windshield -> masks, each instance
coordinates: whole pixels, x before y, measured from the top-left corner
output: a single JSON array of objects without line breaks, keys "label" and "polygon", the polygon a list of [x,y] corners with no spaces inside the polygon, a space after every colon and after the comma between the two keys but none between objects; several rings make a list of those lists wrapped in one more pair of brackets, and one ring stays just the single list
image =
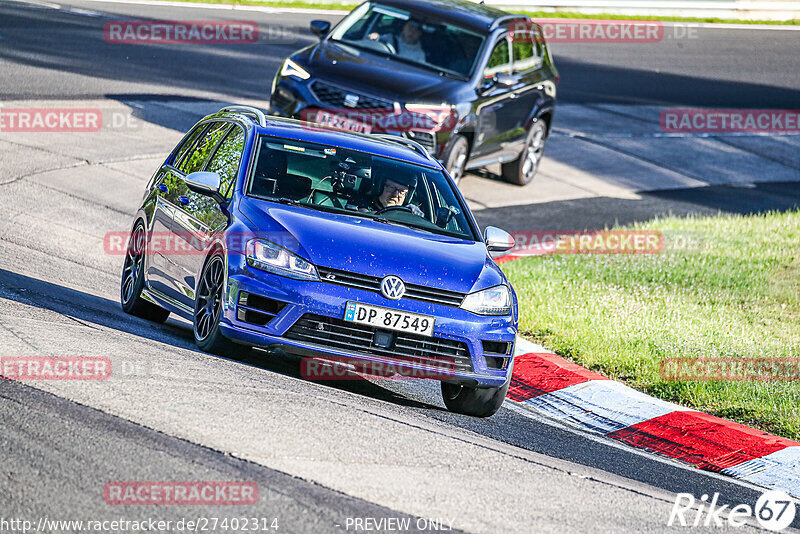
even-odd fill
[{"label": "windshield", "polygon": [[409,12],[395,8],[367,2],[358,7],[345,18],[331,34],[331,39],[423,66],[451,75],[466,79],[472,73],[484,40],[483,36],[443,21],[433,20],[424,20]]},{"label": "windshield", "polygon": [[256,164],[247,189],[248,195],[263,199],[304,206],[313,209],[363,217],[465,239],[476,240],[462,206],[442,171],[348,149],[265,136],[260,136]]}]

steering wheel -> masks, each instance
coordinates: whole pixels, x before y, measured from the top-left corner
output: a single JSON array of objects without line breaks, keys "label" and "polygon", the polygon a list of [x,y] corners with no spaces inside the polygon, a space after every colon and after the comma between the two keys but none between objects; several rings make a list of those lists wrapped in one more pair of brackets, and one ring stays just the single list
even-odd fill
[{"label": "steering wheel", "polygon": [[375,215],[380,215],[386,213],[390,211],[404,211],[413,214],[413,209],[409,206],[389,206],[381,209],[376,212],[375,211]]},{"label": "steering wheel", "polygon": [[395,48],[391,43],[387,42],[379,41],[380,43],[384,45],[387,50],[390,54],[394,55],[398,54]]},{"label": "steering wheel", "polygon": [[370,47],[380,50],[381,48],[385,49],[384,51],[389,53],[393,55],[397,54],[395,47],[391,43],[383,41],[379,39],[373,39],[367,38],[366,41]]}]

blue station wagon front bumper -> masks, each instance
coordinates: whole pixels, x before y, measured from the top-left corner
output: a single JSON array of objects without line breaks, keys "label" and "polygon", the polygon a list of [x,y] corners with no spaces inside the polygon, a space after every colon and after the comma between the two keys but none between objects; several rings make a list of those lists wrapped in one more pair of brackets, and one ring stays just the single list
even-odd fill
[{"label": "blue station wagon front bumper", "polygon": [[[247,267],[243,255],[233,254],[228,257],[229,275],[220,329],[226,337],[245,344],[267,348],[278,348],[290,354],[336,360],[354,360],[387,364],[415,373],[442,369],[425,360],[424,353],[432,357],[453,355],[453,366],[448,368],[446,380],[478,387],[499,387],[505,383],[511,362],[516,331],[513,316],[501,317],[480,316],[453,306],[422,301],[407,297],[397,301],[387,299],[378,292],[324,281],[298,281]],[[435,317],[434,338],[394,333],[391,347],[370,342],[372,327],[364,327],[343,321],[348,301]]]}]

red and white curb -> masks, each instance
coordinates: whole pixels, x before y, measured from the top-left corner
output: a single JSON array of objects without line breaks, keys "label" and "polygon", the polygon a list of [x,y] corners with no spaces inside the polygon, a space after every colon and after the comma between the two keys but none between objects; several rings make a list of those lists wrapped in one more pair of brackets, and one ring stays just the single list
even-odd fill
[{"label": "red and white curb", "polygon": [[517,337],[513,375],[506,401],[526,410],[530,410],[563,423],[666,457],[692,465],[699,469],[716,472],[767,488],[780,490],[800,499],[800,443],[651,397],[566,360],[536,344]]}]

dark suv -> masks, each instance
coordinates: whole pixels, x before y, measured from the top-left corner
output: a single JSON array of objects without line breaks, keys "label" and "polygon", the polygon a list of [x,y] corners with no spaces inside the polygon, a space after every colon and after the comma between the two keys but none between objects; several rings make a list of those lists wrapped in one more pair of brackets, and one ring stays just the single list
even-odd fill
[{"label": "dark suv", "polygon": [[519,186],[529,183],[536,173],[552,121],[558,75],[539,27],[528,18],[464,0],[411,1],[383,0],[361,4],[333,28],[327,21],[312,21],[310,30],[321,38],[319,43],[302,49],[285,61],[273,83],[270,108],[274,115],[297,118],[365,133],[394,133],[418,142],[443,163],[456,182],[466,170],[501,162],[503,178]]}]

